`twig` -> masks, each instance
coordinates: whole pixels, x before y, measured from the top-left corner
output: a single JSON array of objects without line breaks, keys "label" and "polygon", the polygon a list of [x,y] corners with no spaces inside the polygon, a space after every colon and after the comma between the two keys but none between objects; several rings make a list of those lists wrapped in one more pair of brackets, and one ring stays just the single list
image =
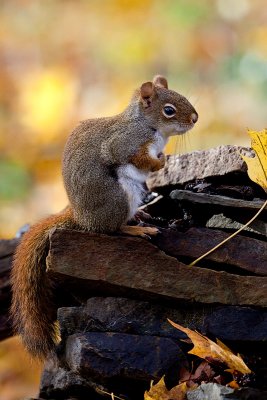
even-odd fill
[{"label": "twig", "polygon": [[265,202],[255,215],[244,225],[238,230],[221,242],[217,245],[201,256],[188,265],[191,266],[193,266],[202,259],[217,249],[235,236],[239,233],[245,228],[251,224],[258,216],[261,212],[267,205],[267,199]]}]

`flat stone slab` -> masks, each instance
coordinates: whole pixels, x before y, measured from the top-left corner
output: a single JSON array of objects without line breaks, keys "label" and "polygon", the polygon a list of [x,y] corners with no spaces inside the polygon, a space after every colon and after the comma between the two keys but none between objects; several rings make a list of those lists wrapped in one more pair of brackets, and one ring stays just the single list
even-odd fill
[{"label": "flat stone slab", "polygon": [[[207,222],[205,227],[209,228],[226,229],[236,231],[245,225],[235,220],[227,217],[222,213],[213,215]],[[256,219],[248,226],[244,228],[244,231],[252,232],[267,237],[267,222],[265,222],[261,220]]]},{"label": "flat stone slab", "polygon": [[150,190],[155,191],[159,188],[171,185],[184,184],[193,180],[226,175],[227,173],[240,172],[246,173],[247,169],[246,164],[240,155],[240,153],[251,157],[255,156],[253,150],[247,147],[234,146],[230,145],[223,145],[208,150],[196,151],[182,155],[173,155],[168,157],[164,168],[155,173],[151,173],[147,182],[147,184]]},{"label": "flat stone slab", "polygon": [[169,256],[145,239],[122,236],[99,235],[65,230],[55,230],[50,236],[50,249],[47,259],[48,272],[65,284],[76,296],[87,298],[96,293],[101,294],[122,296],[146,299],[163,299],[167,300],[197,302],[209,304],[250,305],[262,307],[267,307],[267,277],[242,276],[195,267],[190,267],[178,261],[173,257]]},{"label": "flat stone slab", "polygon": [[63,307],[58,310],[58,318],[62,340],[75,333],[98,332],[130,333],[134,335],[156,336],[169,338],[178,341],[180,339],[185,339],[188,337],[181,331],[175,328],[166,320],[169,319],[181,325],[200,332],[205,335],[212,335],[222,340],[241,341],[267,341],[267,311],[255,309],[249,307],[227,306],[184,305],[174,308],[160,305],[138,300],[116,297],[93,297],[87,300],[86,306],[76,307]]},{"label": "flat stone slab", "polygon": [[113,333],[89,332],[91,333],[77,334],[69,336],[66,342],[65,358],[68,366],[72,372],[80,374],[82,377],[99,378],[103,379],[116,377],[125,378],[136,380],[147,380],[160,378],[165,372],[180,360],[184,358],[183,354],[176,343],[170,339],[151,336],[142,336],[127,334]]},{"label": "flat stone slab", "polygon": [[[267,276],[267,244],[265,241],[239,235],[237,235],[215,251],[206,256],[206,260],[212,261],[222,265],[229,271],[232,266],[240,268],[242,270],[253,273],[258,275]],[[178,258],[182,256],[187,257],[192,260],[197,258],[230,236],[230,234],[219,230],[203,228],[191,228],[185,232],[181,232],[168,229],[162,229],[161,234],[153,238],[153,242],[162,250],[167,254]]]},{"label": "flat stone slab", "polygon": [[175,190],[171,192],[170,196],[173,200],[186,201],[195,204],[200,204],[215,205],[220,206],[223,210],[223,207],[239,208],[252,210],[256,210],[260,209],[263,205],[264,201],[259,199],[257,200],[250,201],[239,199],[231,198],[226,196],[216,195],[212,195],[204,193],[197,193],[186,190]]}]

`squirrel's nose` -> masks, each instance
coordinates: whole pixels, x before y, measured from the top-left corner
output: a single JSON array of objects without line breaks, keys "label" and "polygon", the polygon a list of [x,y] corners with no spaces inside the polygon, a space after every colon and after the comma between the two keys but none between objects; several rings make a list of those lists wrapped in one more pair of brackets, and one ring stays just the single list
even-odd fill
[{"label": "squirrel's nose", "polygon": [[190,118],[190,122],[195,124],[197,122],[198,118],[198,114],[195,112],[191,114]]}]

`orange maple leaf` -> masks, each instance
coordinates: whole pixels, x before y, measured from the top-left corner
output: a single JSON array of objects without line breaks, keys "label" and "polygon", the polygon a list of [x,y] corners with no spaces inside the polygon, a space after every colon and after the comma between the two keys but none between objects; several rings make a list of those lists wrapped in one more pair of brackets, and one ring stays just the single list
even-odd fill
[{"label": "orange maple leaf", "polygon": [[187,335],[191,340],[194,345],[193,349],[188,352],[206,360],[215,359],[220,361],[225,364],[230,368],[226,370],[230,372],[237,371],[243,374],[250,374],[251,370],[247,366],[239,355],[233,354],[231,350],[225,345],[221,341],[217,340],[217,344],[205,336],[197,332],[184,327],[168,319],[168,320],[171,325],[187,334]]}]

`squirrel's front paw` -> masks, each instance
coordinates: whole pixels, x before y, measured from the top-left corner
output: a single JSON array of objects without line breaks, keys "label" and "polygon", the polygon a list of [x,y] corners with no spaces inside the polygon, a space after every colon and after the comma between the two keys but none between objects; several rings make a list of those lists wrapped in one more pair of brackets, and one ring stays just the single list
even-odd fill
[{"label": "squirrel's front paw", "polygon": [[165,164],[166,160],[165,154],[162,152],[160,154],[159,152],[158,158],[161,164],[161,168],[163,168]]},{"label": "squirrel's front paw", "polygon": [[163,168],[165,164],[166,158],[164,154],[164,152],[163,154],[162,152],[158,154],[158,157],[156,161],[151,170],[153,172],[157,171]]}]

